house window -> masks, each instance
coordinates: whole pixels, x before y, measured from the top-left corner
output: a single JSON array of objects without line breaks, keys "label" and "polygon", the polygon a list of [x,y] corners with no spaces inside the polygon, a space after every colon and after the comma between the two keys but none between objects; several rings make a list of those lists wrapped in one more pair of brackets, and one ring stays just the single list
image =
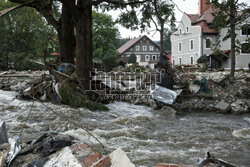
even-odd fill
[{"label": "house window", "polygon": [[193,65],[193,57],[190,57],[190,64]]},{"label": "house window", "polygon": [[147,56],[146,54],[145,61],[149,61],[150,58],[148,54]]},{"label": "house window", "polygon": [[130,51],[133,51],[133,48],[131,47]]},{"label": "house window", "polygon": [[182,59],[180,57],[179,59],[179,65],[183,64],[182,63]]},{"label": "house window", "polygon": [[140,50],[140,46],[136,46],[136,51],[139,51]]},{"label": "house window", "polygon": [[152,58],[153,61],[156,61],[156,55],[153,55]]},{"label": "house window", "polygon": [[143,51],[147,51],[147,46],[143,46]]},{"label": "house window", "polygon": [[174,67],[175,65],[175,61],[174,59],[172,63],[173,65]]},{"label": "house window", "polygon": [[178,51],[182,51],[182,43],[179,43],[178,46]]},{"label": "house window", "polygon": [[247,54],[250,53],[250,44],[248,43],[242,43],[241,46],[241,53],[242,53],[246,54],[247,52]]},{"label": "house window", "polygon": [[241,31],[242,33],[240,34],[245,35],[250,35],[250,24],[246,24],[242,26],[241,27]]},{"label": "house window", "polygon": [[190,40],[190,50],[193,50],[194,48],[194,41],[192,40]]},{"label": "house window", "polygon": [[153,51],[153,46],[149,46],[150,51]]},{"label": "house window", "polygon": [[186,31],[188,34],[189,30],[189,27],[186,27]]},{"label": "house window", "polygon": [[210,48],[211,46],[211,40],[210,39],[206,39],[206,48]]},{"label": "house window", "polygon": [[182,29],[180,28],[179,30],[179,34],[182,34]]}]

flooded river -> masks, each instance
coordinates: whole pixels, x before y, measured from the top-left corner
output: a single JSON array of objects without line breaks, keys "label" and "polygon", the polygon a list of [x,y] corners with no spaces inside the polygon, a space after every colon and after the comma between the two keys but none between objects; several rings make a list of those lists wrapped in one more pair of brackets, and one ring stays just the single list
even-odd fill
[{"label": "flooded river", "polygon": [[[121,102],[117,102],[108,105],[111,111],[105,112],[94,112],[84,109],[73,109],[69,107],[60,105],[54,105],[50,103],[43,103],[19,100],[15,98],[16,93],[12,92],[5,92],[0,90],[0,121],[5,120],[10,137],[18,135],[23,127],[24,128],[21,140],[33,139],[45,132],[51,131],[64,132],[82,140],[90,142],[94,145],[97,145],[95,140],[78,127],[70,124],[61,119],[46,108],[45,105],[61,113],[77,123],[80,123],[95,135],[105,146],[107,151],[111,151],[119,147],[125,151],[136,166],[144,166],[148,167],[153,166],[157,163],[180,163],[193,166],[197,166],[199,158],[203,158],[206,152],[210,151],[214,156],[241,166],[250,166],[250,115],[227,115],[215,113],[189,113],[173,115],[167,111],[155,111],[148,107]],[[32,111],[26,125],[23,125],[30,110]]]}]

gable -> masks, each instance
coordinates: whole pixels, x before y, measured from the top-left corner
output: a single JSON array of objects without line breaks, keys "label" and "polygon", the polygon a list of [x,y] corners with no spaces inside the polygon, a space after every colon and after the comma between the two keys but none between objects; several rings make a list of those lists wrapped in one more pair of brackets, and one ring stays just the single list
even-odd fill
[{"label": "gable", "polygon": [[145,35],[143,36],[139,36],[141,37],[135,38],[130,40],[122,46],[117,50],[120,54],[124,54],[123,53],[128,51],[129,50],[133,47],[141,43],[142,44],[144,43],[153,45],[155,47],[160,50],[160,49],[159,45],[158,45],[148,37]]}]

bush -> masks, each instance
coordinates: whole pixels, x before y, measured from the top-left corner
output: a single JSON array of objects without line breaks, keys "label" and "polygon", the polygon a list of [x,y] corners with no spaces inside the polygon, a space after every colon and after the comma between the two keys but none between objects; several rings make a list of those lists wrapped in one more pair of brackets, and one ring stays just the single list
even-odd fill
[{"label": "bush", "polygon": [[134,63],[134,64],[128,67],[123,71],[128,72],[136,72],[139,68],[141,72],[144,72],[145,71],[145,67],[141,66],[137,63]]},{"label": "bush", "polygon": [[197,63],[207,63],[208,61],[208,60],[206,55],[202,55],[197,61]]}]

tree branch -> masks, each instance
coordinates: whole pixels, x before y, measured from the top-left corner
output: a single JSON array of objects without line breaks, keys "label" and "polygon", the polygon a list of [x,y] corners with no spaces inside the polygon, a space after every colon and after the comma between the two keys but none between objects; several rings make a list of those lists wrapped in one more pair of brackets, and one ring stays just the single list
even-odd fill
[{"label": "tree branch", "polygon": [[94,0],[96,1],[92,1],[92,5],[94,5],[95,6],[105,2],[108,3],[115,5],[124,5],[124,6],[128,5],[132,5],[141,4],[146,2],[150,0],[146,0],[140,1],[141,0],[130,2],[120,2],[116,0]]}]

